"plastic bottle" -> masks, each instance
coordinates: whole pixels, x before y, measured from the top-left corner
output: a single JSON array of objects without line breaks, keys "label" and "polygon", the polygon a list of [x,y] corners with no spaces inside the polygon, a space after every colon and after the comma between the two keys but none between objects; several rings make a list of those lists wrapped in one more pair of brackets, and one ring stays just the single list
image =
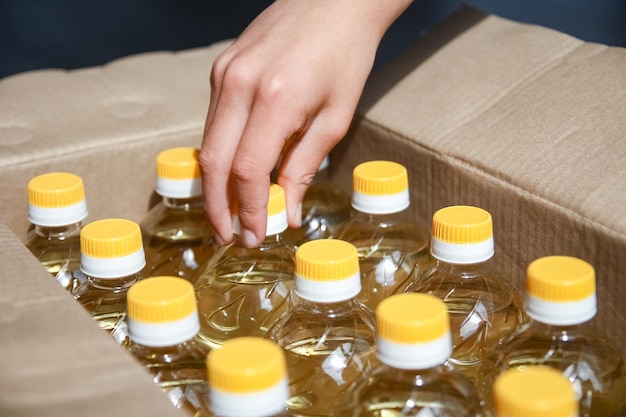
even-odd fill
[{"label": "plastic bottle", "polygon": [[124,219],[103,219],[88,224],[83,227],[80,234],[81,262],[80,270],[85,276],[85,280],[72,293],[74,297],[94,318],[102,329],[110,333],[118,343],[122,343],[127,336],[125,320],[127,301],[126,297],[128,289],[136,282],[142,278],[141,271],[145,265],[145,259],[140,228],[138,224],[132,221]]},{"label": "plastic bottle", "polygon": [[257,248],[246,248],[240,243],[239,236],[240,228],[236,208],[233,217],[233,231],[235,238],[232,243],[218,249],[198,276],[193,280],[198,300],[198,307],[201,319],[200,339],[211,348],[219,348],[223,342],[234,337],[253,336],[262,337],[278,318],[288,307],[288,301],[293,284],[295,249],[284,241],[282,234],[287,227],[284,190],[279,186],[273,183],[269,189],[267,230],[265,240]]},{"label": "plastic bottle", "polygon": [[498,373],[510,368],[523,369],[533,365],[543,365],[558,369],[573,385],[579,402],[580,416],[586,417],[626,416],[626,360],[622,352],[592,325],[597,309],[594,268],[582,259],[566,256],[549,256],[535,260],[528,266],[527,273],[525,308],[530,320],[519,327],[503,344],[498,351],[495,368]]},{"label": "plastic bottle", "polygon": [[351,214],[350,197],[334,184],[330,176],[330,161],[327,155],[319,168],[317,173],[304,196],[302,204],[302,222],[300,228],[289,228],[284,232],[285,239],[291,243],[296,248],[307,241],[330,238],[336,235],[344,223],[349,219]]},{"label": "plastic bottle", "polygon": [[410,203],[407,170],[400,164],[389,161],[370,161],[357,165],[353,171],[353,189],[351,204],[354,210],[351,219],[345,223],[336,237],[351,243],[356,246],[359,254],[362,283],[362,290],[358,299],[374,311],[380,301],[390,295],[400,291],[407,278],[416,270],[420,271],[432,263],[428,250],[428,234],[420,230],[407,218],[408,214],[407,209]]},{"label": "plastic bottle", "polygon": [[157,176],[155,192],[162,198],[146,215],[140,222],[146,255],[147,264],[143,272],[144,276],[177,276],[191,280],[201,266],[205,264],[213,253],[212,232],[203,209],[203,203],[200,172],[198,164],[198,150],[190,147],[179,147],[165,150],[158,154],[156,161],[156,170]]},{"label": "plastic bottle", "polygon": [[521,372],[517,370],[509,370],[499,376],[493,385],[496,417],[578,417],[578,406],[572,386],[562,374],[546,367],[532,366]]},{"label": "plastic bottle", "polygon": [[352,381],[358,378],[367,368],[367,353],[373,351],[376,339],[376,326],[373,312],[354,299],[361,289],[358,258],[356,248],[349,243],[335,239],[320,239],[303,243],[296,252],[295,287],[291,306],[268,332],[267,337],[283,348],[287,359],[291,396],[288,402],[289,410],[300,416],[328,416],[333,403],[341,392]]},{"label": "plastic bottle", "polygon": [[452,350],[448,313],[445,304],[437,298],[426,294],[411,293],[392,295],[380,303],[376,312],[378,333],[376,353],[380,363],[350,386],[337,403],[332,415],[338,417],[420,416],[455,417],[475,417],[483,415],[478,393],[471,380],[459,372],[449,368],[446,363]]},{"label": "plastic bottle", "polygon": [[133,284],[127,292],[127,321],[128,336],[123,345],[149,372],[153,377],[153,381],[160,386],[175,407],[184,411],[193,416],[201,416],[204,403],[208,394],[206,362],[208,351],[204,345],[194,340],[199,330],[199,322],[194,289],[190,281],[177,277],[150,277]]},{"label": "plastic bottle", "polygon": [[29,231],[25,241],[25,245],[57,281],[63,287],[71,291],[79,284],[78,277],[73,274],[80,268],[80,230],[82,226],[82,222],[88,215],[83,182],[81,178],[74,174],[63,172],[55,172],[36,176],[30,180],[27,187],[28,203],[28,218],[34,228]]},{"label": "plastic bottle", "polygon": [[266,339],[255,337],[240,337],[226,341],[221,349],[213,350],[209,353],[207,361],[210,407],[205,414],[209,416],[224,417],[268,417],[289,416],[285,404],[289,394],[287,374],[287,369],[283,352],[277,345]]},{"label": "plastic bottle", "polygon": [[438,210],[433,216],[432,227],[431,254],[437,262],[421,275],[416,275],[406,288],[404,292],[419,292],[433,295],[443,300],[447,306],[450,314],[453,351],[450,360],[454,367],[460,370],[470,377],[478,384],[482,384],[483,378],[479,375],[483,359],[493,351],[503,338],[509,335],[518,324],[525,321],[522,299],[518,292],[506,278],[497,274],[489,261],[494,254],[494,246],[492,220],[490,213],[478,207],[466,206],[450,206]]}]

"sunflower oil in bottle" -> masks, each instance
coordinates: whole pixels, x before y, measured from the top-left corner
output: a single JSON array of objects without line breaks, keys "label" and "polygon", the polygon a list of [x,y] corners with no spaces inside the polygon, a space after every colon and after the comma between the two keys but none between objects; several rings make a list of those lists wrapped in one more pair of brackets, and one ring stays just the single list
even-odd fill
[{"label": "sunflower oil in bottle", "polygon": [[361,288],[357,250],[352,244],[338,239],[319,239],[304,243],[296,251],[295,287],[292,295],[294,300],[290,307],[265,336],[284,349],[288,367],[291,395],[288,402],[289,410],[300,416],[328,416],[333,402],[344,389],[367,369],[367,354],[373,354],[376,338],[374,313],[355,299]]},{"label": "sunflower oil in bottle", "polygon": [[209,407],[205,412],[205,416],[226,417],[284,417],[291,416],[285,405],[289,394],[287,368],[283,352],[277,345],[267,339],[256,337],[238,337],[226,341],[221,349],[210,351],[207,358],[207,363],[209,394]]},{"label": "sunflower oil in bottle", "polygon": [[175,407],[184,411],[191,416],[202,416],[203,403],[208,395],[206,361],[208,350],[205,346],[194,339],[200,328],[193,285],[189,281],[179,277],[162,276],[146,278],[132,285],[127,294],[127,314],[126,318],[128,335],[122,346],[128,350],[151,374],[155,383],[159,385]]},{"label": "sunflower oil in bottle", "polygon": [[223,342],[233,337],[254,336],[262,337],[287,308],[291,290],[293,286],[294,263],[295,249],[284,241],[282,234],[287,227],[284,190],[276,184],[271,184],[269,191],[267,228],[265,240],[257,248],[247,248],[240,243],[239,237],[240,227],[235,207],[233,218],[233,231],[235,238],[232,243],[218,249],[198,276],[193,280],[196,291],[201,324],[200,339],[211,348],[219,348]]},{"label": "sunflower oil in bottle", "polygon": [[597,309],[594,267],[581,259],[568,256],[547,256],[533,261],[527,268],[525,309],[530,320],[519,327],[499,348],[494,368],[497,374],[511,368],[524,371],[534,365],[544,365],[558,370],[573,384],[578,402],[581,417],[626,416],[626,360],[622,352],[592,325]]},{"label": "sunflower oil in bottle", "polygon": [[29,182],[27,187],[28,203],[28,220],[33,226],[26,238],[24,244],[61,286],[71,291],[79,284],[81,275],[74,273],[80,269],[80,230],[82,226],[82,222],[88,215],[83,182],[81,178],[75,174],[63,172],[53,172],[34,177]]},{"label": "sunflower oil in bottle", "polygon": [[496,417],[579,417],[578,405],[572,385],[562,374],[550,368],[539,366],[531,366],[521,372],[514,369],[507,370],[496,379],[493,387]]},{"label": "sunflower oil in bottle", "polygon": [[138,224],[130,220],[113,218],[95,221],[84,226],[80,233],[81,271],[85,276],[85,280],[72,293],[74,297],[93,317],[102,329],[111,334],[118,343],[122,343],[127,335],[127,328],[125,320],[127,304],[127,292],[130,286],[142,278],[141,271],[145,265],[145,259],[140,228]]},{"label": "sunflower oil in bottle", "polygon": [[326,156],[319,168],[317,173],[305,194],[302,203],[302,222],[300,228],[289,228],[284,232],[285,239],[291,243],[296,248],[307,241],[330,238],[336,235],[343,224],[349,219],[351,214],[350,197],[332,182],[330,171],[330,158]]},{"label": "sunflower oil in bottle", "polygon": [[447,307],[439,298],[425,294],[410,293],[393,295],[380,302],[376,312],[378,334],[377,338],[376,353],[379,363],[349,387],[338,400],[332,413],[334,417],[427,416],[448,417],[475,417],[483,415],[478,392],[470,379],[447,365],[447,361],[452,351],[452,345]]},{"label": "sunflower oil in bottle", "polygon": [[483,359],[496,349],[502,339],[509,335],[518,324],[525,321],[522,299],[515,287],[506,278],[495,273],[489,261],[494,254],[493,225],[490,213],[480,208],[471,206],[450,206],[438,210],[433,216],[431,246],[431,254],[437,262],[420,276],[414,276],[404,291],[430,294],[444,300],[450,314],[453,349],[450,360],[451,364],[471,378],[478,384],[483,384],[481,366]]},{"label": "sunflower oil in bottle", "polygon": [[212,232],[204,212],[200,173],[198,162],[198,150],[191,147],[179,147],[165,150],[158,154],[156,160],[156,172],[157,176],[155,191],[162,199],[149,210],[145,217],[140,221],[147,263],[143,272],[144,276],[178,276],[190,280],[207,261],[213,253]]},{"label": "sunflower oil in bottle", "polygon": [[351,219],[345,223],[336,237],[356,245],[359,256],[362,290],[357,298],[373,311],[384,298],[401,290],[402,286],[415,270],[420,271],[432,263],[428,250],[428,234],[420,230],[407,219],[408,214],[407,209],[410,203],[407,172],[404,166],[396,162],[376,160],[359,164],[353,171],[353,189],[351,204],[354,210]]}]

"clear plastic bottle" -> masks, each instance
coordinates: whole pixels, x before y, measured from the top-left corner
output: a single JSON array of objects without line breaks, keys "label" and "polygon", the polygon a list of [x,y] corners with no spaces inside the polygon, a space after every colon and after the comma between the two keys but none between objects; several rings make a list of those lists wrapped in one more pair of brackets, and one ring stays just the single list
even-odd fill
[{"label": "clear plastic bottle", "polygon": [[145,265],[145,259],[140,228],[138,224],[130,220],[113,218],[95,221],[84,226],[80,234],[81,262],[80,268],[86,279],[72,293],[74,297],[94,318],[102,329],[111,334],[119,344],[127,337],[127,328],[125,320],[127,301],[127,291],[133,284],[142,278],[141,271]]},{"label": "clear plastic bottle", "polygon": [[80,268],[80,230],[82,226],[82,222],[88,215],[83,182],[81,178],[75,174],[63,172],[55,172],[36,176],[30,180],[27,187],[28,203],[28,219],[34,227],[29,232],[25,241],[25,245],[57,281],[62,286],[71,291],[79,284],[78,277],[73,273]]},{"label": "clear plastic bottle", "polygon": [[493,227],[490,213],[480,208],[471,206],[450,206],[438,210],[433,216],[431,246],[431,255],[436,259],[436,263],[422,274],[414,276],[404,291],[431,294],[443,300],[446,304],[450,314],[453,351],[450,360],[454,367],[462,371],[478,384],[482,384],[481,370],[482,362],[516,326],[526,320],[523,310],[523,303],[520,294],[508,279],[496,273],[490,262],[494,252]]},{"label": "clear plastic bottle", "polygon": [[156,159],[156,169],[157,177],[155,191],[161,197],[161,201],[151,208],[140,222],[146,255],[146,266],[143,272],[144,276],[178,276],[190,280],[208,260],[214,251],[213,234],[203,209],[203,203],[200,172],[198,164],[198,150],[190,147],[170,148],[159,153]]},{"label": "clear plastic bottle", "polygon": [[351,219],[345,223],[336,237],[351,243],[356,246],[359,254],[362,283],[362,291],[358,298],[373,311],[384,298],[401,290],[407,279],[415,270],[419,271],[432,264],[428,249],[428,234],[418,229],[408,218],[407,210],[410,203],[407,172],[405,167],[395,162],[387,161],[370,161],[359,164],[353,171],[353,191],[351,203],[354,210]]},{"label": "clear plastic bottle", "polygon": [[240,228],[237,215],[233,214],[233,231],[235,238],[232,243],[218,249],[198,276],[193,281],[196,291],[201,322],[200,339],[211,348],[219,348],[223,342],[234,337],[253,336],[262,337],[287,308],[294,280],[294,248],[283,240],[282,234],[287,227],[287,222],[284,191],[279,185],[271,184],[269,192],[266,237],[257,248],[246,248],[240,243],[239,236]]},{"label": "clear plastic bottle", "polygon": [[572,385],[563,375],[550,368],[539,366],[532,366],[521,372],[517,370],[509,370],[499,376],[495,382],[493,388],[495,403],[496,417],[578,417],[578,405]]},{"label": "clear plastic bottle", "polygon": [[204,415],[220,417],[285,417],[290,416],[286,408],[286,401],[289,395],[287,368],[283,352],[277,345],[267,339],[256,337],[238,337],[225,342],[221,349],[211,351],[208,356],[207,361],[210,406]]},{"label": "clear plastic bottle", "polygon": [[503,344],[498,351],[495,367],[496,372],[503,372],[509,368],[524,369],[534,365],[542,365],[557,369],[573,384],[579,403],[580,417],[626,416],[626,360],[622,352],[592,325],[597,309],[594,268],[582,259],[566,256],[547,256],[533,261],[527,268],[526,299],[525,308],[530,320],[519,327]]},{"label": "clear plastic bottle", "polygon": [[478,392],[469,378],[447,366],[447,361],[452,350],[448,312],[445,304],[437,298],[426,294],[409,293],[392,295],[380,303],[376,312],[378,333],[376,353],[380,363],[349,387],[337,403],[332,415],[336,417],[424,416],[451,417],[475,417],[483,415]]},{"label": "clear plastic bottle", "polygon": [[287,229],[284,234],[286,240],[290,242],[296,248],[308,241],[319,239],[325,239],[335,236],[345,222],[349,219],[351,214],[350,197],[334,184],[330,176],[330,161],[327,155],[319,168],[317,173],[304,196],[302,204],[302,223],[300,227]]},{"label": "clear plastic bottle", "polygon": [[209,350],[195,339],[199,329],[199,322],[193,285],[187,280],[177,277],[150,277],[133,284],[127,292],[127,321],[128,336],[123,345],[149,372],[153,377],[153,381],[160,386],[175,407],[197,417],[202,415],[203,404],[208,396],[206,358]]},{"label": "clear plastic bottle", "polygon": [[361,289],[357,250],[352,244],[336,239],[320,239],[303,243],[296,252],[295,288],[292,295],[294,301],[286,312],[267,333],[267,337],[283,348],[287,359],[291,396],[288,402],[289,410],[300,416],[328,416],[333,402],[344,389],[367,369],[367,362],[362,362],[369,352],[373,352],[376,340],[376,326],[373,312],[355,300]]}]

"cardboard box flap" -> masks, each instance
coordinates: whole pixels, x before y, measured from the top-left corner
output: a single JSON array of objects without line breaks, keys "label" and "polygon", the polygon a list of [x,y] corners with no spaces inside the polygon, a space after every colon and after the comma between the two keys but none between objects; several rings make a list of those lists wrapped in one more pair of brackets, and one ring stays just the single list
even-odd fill
[{"label": "cardboard box flap", "polygon": [[0,351],[0,415],[5,416],[98,416],[181,416],[148,374],[129,353],[124,353],[111,337],[100,329],[88,313],[43,269],[39,263],[5,225],[0,225],[0,264],[4,265],[0,278],[0,305],[3,311],[0,320],[2,341]]},{"label": "cardboard box flap", "polygon": [[521,24],[466,8],[436,28],[399,59],[373,77],[364,94],[359,111],[367,121],[377,124],[420,146],[472,167],[595,223],[626,242],[626,183],[625,179],[626,149],[624,145],[626,93],[626,49],[582,42],[572,37],[543,27]]}]

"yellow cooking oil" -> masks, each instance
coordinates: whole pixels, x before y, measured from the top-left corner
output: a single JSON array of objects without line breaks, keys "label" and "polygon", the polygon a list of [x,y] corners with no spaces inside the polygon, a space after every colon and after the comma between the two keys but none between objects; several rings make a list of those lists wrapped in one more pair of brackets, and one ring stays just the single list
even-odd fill
[{"label": "yellow cooking oil", "polygon": [[392,295],[381,302],[376,312],[377,324],[377,337],[376,354],[378,361],[372,369],[358,378],[342,395],[336,403],[331,415],[338,417],[424,416],[453,417],[476,417],[484,415],[477,389],[469,378],[448,366],[447,362],[452,351],[452,343],[447,307],[439,298],[426,294],[409,293]]},{"label": "yellow cooking oil", "polygon": [[621,416],[626,415],[626,360],[624,353],[592,324],[598,308],[595,286],[595,269],[587,261],[571,256],[547,256],[534,260],[527,268],[525,309],[530,321],[518,327],[496,352],[494,368],[496,375],[510,369],[525,370],[536,365],[548,366],[561,372],[572,384],[579,404],[580,417]]},{"label": "yellow cooking oil", "polygon": [[350,243],[337,239],[319,239],[304,243],[296,251],[295,285],[293,301],[289,308],[268,332],[266,336],[284,349],[289,371],[290,397],[287,403],[290,410],[300,416],[328,416],[334,402],[344,389],[368,368],[367,356],[373,352],[376,336],[374,313],[356,300],[361,288],[358,255],[355,247]]},{"label": "yellow cooking oil", "polygon": [[206,357],[208,353],[207,347],[197,341],[196,337],[200,327],[193,284],[183,278],[168,276],[146,278],[132,285],[127,294],[127,314],[126,319],[128,335],[122,345],[126,349],[147,369],[154,383],[160,386],[175,408],[182,410],[191,416],[200,417],[207,401],[208,391],[206,371]]},{"label": "yellow cooking oil", "polygon": [[381,300],[401,290],[412,273],[420,272],[432,264],[429,252],[429,234],[416,226],[408,217],[408,210],[410,200],[407,169],[402,165],[393,161],[375,160],[358,164],[353,171],[353,190],[351,200],[353,214],[340,230],[336,237],[351,243],[356,247],[359,255],[362,290],[357,299],[374,311]]},{"label": "yellow cooking oil", "polygon": [[127,301],[126,296],[129,288],[142,278],[141,271],[145,265],[145,259],[140,228],[137,223],[127,219],[110,218],[91,222],[83,227],[80,234],[81,262],[80,268],[86,279],[72,293],[74,297],[93,317],[101,328],[112,335],[118,343],[122,343],[127,335],[125,320]]},{"label": "yellow cooking oil", "polygon": [[284,190],[276,184],[272,184],[269,189],[267,230],[265,240],[257,248],[246,248],[240,243],[239,236],[240,228],[235,207],[233,218],[235,240],[232,243],[218,249],[200,272],[193,280],[197,295],[201,326],[199,337],[209,348],[219,348],[227,340],[235,337],[252,336],[262,337],[287,308],[290,295],[293,286],[295,249],[284,240],[282,234],[287,227],[287,222]]},{"label": "yellow cooking oil", "polygon": [[518,325],[526,320],[521,296],[508,278],[496,273],[490,261],[494,254],[493,224],[491,214],[482,208],[471,206],[447,206],[434,213],[432,223],[431,254],[437,262],[422,274],[413,276],[404,291],[430,294],[444,301],[448,309],[450,320],[453,349],[450,359],[451,364],[471,378],[479,385],[483,384],[483,360],[497,348],[502,340],[510,334]]},{"label": "yellow cooking oil", "polygon": [[88,215],[83,181],[80,176],[66,172],[51,172],[34,177],[27,184],[28,210],[28,219],[32,227],[27,234],[24,244],[63,288],[72,291],[80,283],[81,275],[76,273],[80,267],[80,230],[82,226],[82,222]]},{"label": "yellow cooking oil", "polygon": [[190,280],[208,260],[214,252],[213,235],[203,208],[203,197],[198,159],[198,150],[192,147],[178,147],[166,149],[158,154],[156,160],[156,182],[155,193],[160,199],[146,214],[140,222],[146,257],[146,266],[143,272],[143,276],[177,276]]}]

